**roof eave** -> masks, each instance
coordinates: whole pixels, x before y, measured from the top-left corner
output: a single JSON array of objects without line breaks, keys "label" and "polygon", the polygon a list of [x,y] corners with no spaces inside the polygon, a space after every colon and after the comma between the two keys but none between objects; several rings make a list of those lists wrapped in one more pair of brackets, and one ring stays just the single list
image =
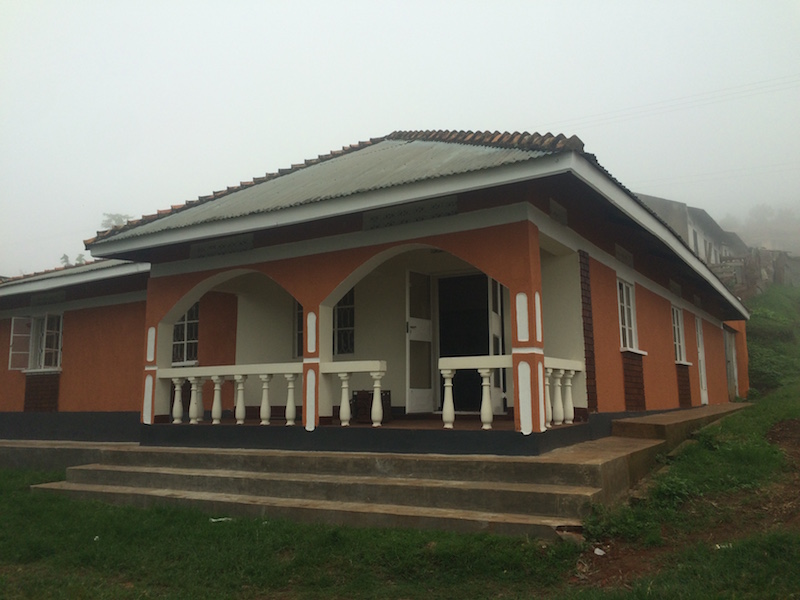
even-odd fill
[{"label": "roof eave", "polygon": [[0,287],[0,298],[30,293],[38,293],[50,291],[66,287],[100,281],[119,278],[149,272],[151,266],[147,263],[127,263],[88,271],[76,269],[74,273],[60,273],[56,276],[41,276],[3,283]]},{"label": "roof eave", "polygon": [[749,319],[749,313],[740,300],[731,293],[705,263],[698,258],[667,225],[658,218],[639,200],[635,196],[613,181],[594,164],[582,156],[573,154],[571,158],[572,163],[571,167],[575,175],[606,198],[620,210],[646,230],[666,243],[669,248],[689,267],[712,286],[743,319]]}]

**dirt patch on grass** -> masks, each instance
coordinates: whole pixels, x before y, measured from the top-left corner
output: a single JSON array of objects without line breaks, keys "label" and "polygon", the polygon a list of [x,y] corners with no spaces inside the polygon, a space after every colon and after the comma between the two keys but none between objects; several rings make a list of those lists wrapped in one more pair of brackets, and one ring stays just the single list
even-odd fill
[{"label": "dirt patch on grass", "polygon": [[662,532],[664,544],[656,547],[649,547],[613,540],[594,545],[582,555],[571,580],[572,584],[599,587],[627,587],[636,579],[657,573],[662,567],[666,556],[688,545],[699,542],[722,546],[747,536],[778,529],[800,530],[800,425],[800,418],[775,423],[767,435],[768,441],[780,447],[787,458],[787,471],[774,482],[759,489],[734,493],[720,497],[696,499],[686,505],[682,510],[710,515],[710,525],[690,533],[666,530]]}]

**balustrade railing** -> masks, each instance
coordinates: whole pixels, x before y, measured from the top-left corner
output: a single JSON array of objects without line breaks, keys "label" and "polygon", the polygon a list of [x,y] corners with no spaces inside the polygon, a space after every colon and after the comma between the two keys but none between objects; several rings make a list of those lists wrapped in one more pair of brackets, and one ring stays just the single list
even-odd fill
[{"label": "balustrade railing", "polygon": [[[173,423],[178,424],[182,423],[184,412],[183,384],[188,381],[190,385],[190,393],[188,414],[191,425],[202,421],[204,416],[203,384],[210,379],[214,386],[211,414],[212,424],[220,424],[222,416],[222,385],[226,380],[234,382],[234,414],[237,424],[243,424],[246,418],[245,383],[248,377],[258,377],[261,382],[260,424],[269,426],[272,412],[269,389],[272,378],[283,376],[287,383],[285,417],[287,426],[295,425],[297,417],[295,394],[296,380],[303,371],[303,364],[299,362],[287,363],[277,363],[200,367],[186,367],[158,369],[159,379],[170,379],[174,388],[174,400],[172,408]],[[337,374],[341,383],[340,419],[342,426],[349,426],[351,417],[349,390],[349,379],[355,373],[369,373],[373,381],[373,397],[371,409],[371,419],[374,427],[381,426],[383,419],[383,407],[381,401],[381,380],[386,372],[386,362],[379,360],[328,362],[320,364],[320,373],[325,374]]]},{"label": "balustrade railing", "polygon": [[373,381],[373,395],[371,405],[371,418],[373,427],[380,427],[384,418],[381,397],[381,380],[387,369],[385,361],[377,360],[365,360],[361,361],[351,361],[329,362],[320,364],[320,373],[325,374],[337,374],[341,382],[340,407],[339,417],[342,426],[349,426],[351,418],[349,380],[353,373],[369,373]]},{"label": "balustrade railing", "polygon": [[292,363],[278,363],[198,367],[183,367],[162,369],[158,369],[158,378],[171,380],[174,387],[174,398],[172,410],[173,423],[178,424],[182,422],[184,408],[182,394],[182,388],[185,381],[190,382],[189,417],[191,425],[202,421],[204,413],[202,390],[205,381],[210,380],[214,383],[214,389],[211,413],[212,424],[220,424],[222,416],[222,385],[225,380],[233,380],[235,387],[235,405],[234,414],[237,424],[244,424],[246,415],[245,394],[245,382],[248,377],[258,377],[261,382],[261,401],[259,414],[261,425],[270,425],[271,407],[269,392],[270,381],[276,376],[283,376],[287,382],[287,392],[285,414],[286,426],[295,425],[297,413],[295,397],[295,382],[303,370],[303,364],[298,362]]},{"label": "balustrade railing", "polygon": [[572,424],[574,420],[574,407],[572,387],[574,378],[584,370],[584,363],[580,361],[545,357],[545,425],[549,427],[565,424]]},{"label": "balustrade railing", "polygon": [[[453,378],[458,370],[475,370],[481,375],[481,397],[480,416],[483,430],[491,430],[494,414],[491,397],[491,374],[496,369],[507,369],[513,366],[512,355],[496,355],[489,356],[447,357],[439,359],[439,369],[444,380],[442,416],[445,429],[452,429],[455,421],[455,415],[453,391]],[[582,361],[545,357],[545,419],[547,428],[565,423],[570,424],[574,421],[574,406],[572,392],[572,385],[574,377],[585,369]]]},{"label": "balustrade railing", "polygon": [[487,430],[491,429],[494,415],[491,398],[491,374],[496,369],[512,368],[513,364],[511,355],[496,355],[489,356],[445,357],[439,359],[439,368],[444,380],[444,386],[442,416],[445,429],[452,429],[455,421],[455,413],[453,391],[453,378],[458,370],[477,370],[481,377],[481,399],[480,416],[482,424],[482,429]]}]

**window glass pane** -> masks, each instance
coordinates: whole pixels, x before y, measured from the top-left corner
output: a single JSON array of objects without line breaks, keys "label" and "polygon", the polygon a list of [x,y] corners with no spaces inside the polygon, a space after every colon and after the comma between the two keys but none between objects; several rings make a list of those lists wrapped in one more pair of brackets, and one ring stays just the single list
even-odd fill
[{"label": "window glass pane", "polygon": [[184,352],[183,354],[184,347],[182,343],[180,344],[173,344],[172,357],[172,363],[184,362]]},{"label": "window glass pane", "polygon": [[186,347],[186,361],[193,361],[198,359],[198,342],[187,342]]}]

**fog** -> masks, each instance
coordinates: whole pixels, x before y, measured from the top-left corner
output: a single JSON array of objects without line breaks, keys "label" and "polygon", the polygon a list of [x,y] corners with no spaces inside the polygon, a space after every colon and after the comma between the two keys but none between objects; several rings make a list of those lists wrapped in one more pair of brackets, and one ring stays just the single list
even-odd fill
[{"label": "fog", "polygon": [[10,276],[57,267],[63,253],[74,258],[101,225],[104,213],[148,214],[356,142],[397,130],[438,129],[549,132],[577,135],[610,173],[631,190],[703,207],[716,219],[744,219],[755,205],[797,212],[800,186],[800,3],[792,1],[621,2],[405,2],[79,1],[4,0],[0,5],[0,274]]}]

